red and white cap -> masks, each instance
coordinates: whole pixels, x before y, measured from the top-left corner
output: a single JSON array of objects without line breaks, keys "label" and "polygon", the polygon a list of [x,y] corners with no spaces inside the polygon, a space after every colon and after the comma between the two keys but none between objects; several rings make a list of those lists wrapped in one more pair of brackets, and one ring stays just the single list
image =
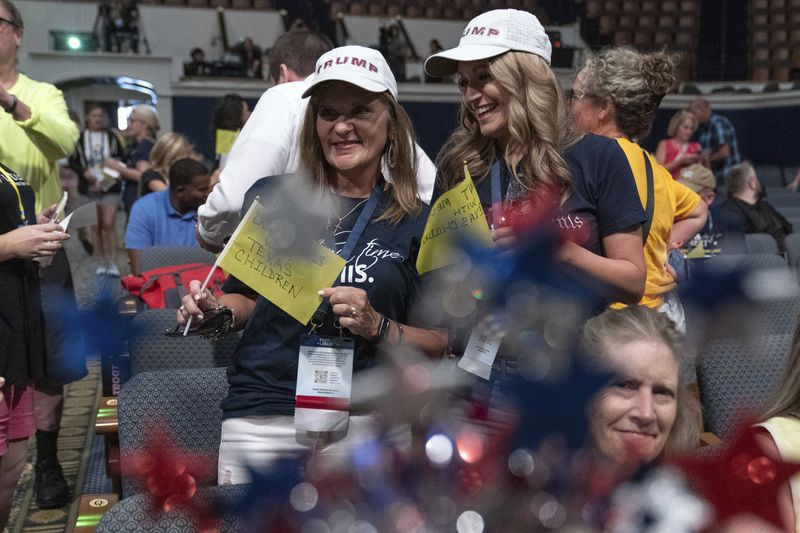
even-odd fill
[{"label": "red and white cap", "polygon": [[361,46],[350,45],[335,48],[322,55],[317,61],[313,82],[303,94],[303,98],[309,97],[317,85],[329,81],[343,81],[357,86],[370,92],[380,93],[388,90],[396,100],[398,95],[396,81],[387,62],[381,53],[374,49]]},{"label": "red and white cap", "polygon": [[427,74],[433,77],[442,77],[456,74],[458,67],[458,62],[488,59],[512,50],[535,54],[541,57],[549,64],[551,57],[551,43],[543,27],[536,16],[528,12],[514,9],[500,9],[486,12],[472,19],[464,29],[458,46],[431,56],[426,61],[424,67]]}]

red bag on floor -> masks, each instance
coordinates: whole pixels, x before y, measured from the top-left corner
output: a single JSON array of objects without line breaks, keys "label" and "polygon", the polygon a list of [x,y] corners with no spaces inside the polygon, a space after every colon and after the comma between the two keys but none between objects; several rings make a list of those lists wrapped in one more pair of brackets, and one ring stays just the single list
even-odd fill
[{"label": "red bag on floor", "polygon": [[[144,272],[138,276],[129,275],[121,278],[122,285],[130,294],[139,298],[151,309],[162,308],[180,308],[182,296],[188,293],[190,280],[204,281],[213,265],[198,263],[175,265],[157,268]],[[226,276],[222,269],[217,268],[207,286],[208,290],[218,298],[223,294],[221,288]]]}]

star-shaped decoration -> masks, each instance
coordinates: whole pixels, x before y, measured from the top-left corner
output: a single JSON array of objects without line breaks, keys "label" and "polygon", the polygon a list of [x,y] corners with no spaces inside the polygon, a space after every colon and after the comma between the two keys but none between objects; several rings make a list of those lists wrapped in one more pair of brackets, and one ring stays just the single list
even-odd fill
[{"label": "star-shaped decoration", "polygon": [[168,427],[162,423],[153,423],[144,449],[133,452],[123,466],[123,475],[133,477],[143,484],[153,499],[152,512],[157,513],[178,509],[187,515],[198,527],[200,531],[214,530],[216,519],[211,507],[193,500],[198,488],[198,479],[208,478],[210,472],[216,471],[216,459],[210,456],[199,456],[181,449],[176,443]]},{"label": "star-shaped decoration", "polygon": [[676,464],[683,470],[691,486],[695,488],[704,499],[712,505],[715,511],[715,523],[720,524],[737,515],[745,513],[755,514],[779,528],[783,528],[778,502],[778,491],[794,475],[800,472],[800,463],[785,462],[767,457],[754,437],[760,430],[748,424],[741,428],[730,446],[723,450],[721,454],[708,458],[685,457],[676,460]]}]

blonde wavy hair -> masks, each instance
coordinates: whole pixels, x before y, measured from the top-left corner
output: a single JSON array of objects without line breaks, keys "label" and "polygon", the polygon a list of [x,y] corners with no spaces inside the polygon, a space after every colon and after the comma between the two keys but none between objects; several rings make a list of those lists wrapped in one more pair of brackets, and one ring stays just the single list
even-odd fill
[{"label": "blonde wavy hair", "polygon": [[[391,181],[387,181],[386,187],[392,190],[392,198],[389,205],[375,220],[387,220],[395,225],[407,215],[417,214],[420,210],[420,203],[416,176],[417,172],[416,135],[410,119],[402,107],[387,91],[377,96],[389,113],[389,128],[386,145],[383,150],[384,159],[391,143],[395,145],[395,166],[385,165],[389,172]],[[335,170],[326,160],[316,128],[316,117],[320,98],[336,83],[347,82],[328,82],[322,84],[312,93],[301,130],[299,143],[300,167],[306,169],[315,185],[321,189],[335,186]]]},{"label": "blonde wavy hair", "polygon": [[690,363],[683,335],[677,331],[674,322],[662,313],[644,306],[630,306],[619,310],[609,309],[588,321],[583,327],[582,336],[583,348],[588,355],[603,361],[618,346],[638,341],[654,341],[663,343],[671,352],[678,364],[678,381],[676,418],[672,427],[665,446],[664,453],[668,458],[698,447],[699,441],[701,414],[699,401],[687,388],[685,367]]},{"label": "blonde wavy hair", "polygon": [[686,120],[691,120],[694,124],[696,130],[699,122],[696,116],[691,111],[685,110],[680,110],[674,114],[671,118],[666,132],[668,137],[674,138],[680,125]]},{"label": "blonde wavy hair", "polygon": [[134,107],[129,116],[140,119],[147,125],[149,138],[155,139],[160,128],[159,116],[156,108],[148,104],[141,104]]},{"label": "blonde wavy hair", "polygon": [[564,95],[551,69],[544,59],[534,54],[516,51],[509,51],[488,61],[490,76],[510,95],[507,111],[507,117],[510,140],[501,155],[494,139],[482,136],[478,121],[462,101],[459,114],[459,126],[451,135],[437,157],[438,179],[443,191],[451,188],[462,180],[463,161],[467,162],[470,173],[477,181],[487,176],[494,161],[501,156],[511,169],[514,177],[527,193],[543,198],[554,192],[563,201],[568,193],[571,181],[571,174],[563,156],[564,151],[578,140],[578,136],[565,126],[568,122]]},{"label": "blonde wavy hair", "polygon": [[169,170],[173,163],[183,158],[190,157],[195,153],[192,145],[186,137],[179,133],[169,132],[161,136],[156,142],[151,150],[149,160],[152,169],[159,173],[168,183]]}]

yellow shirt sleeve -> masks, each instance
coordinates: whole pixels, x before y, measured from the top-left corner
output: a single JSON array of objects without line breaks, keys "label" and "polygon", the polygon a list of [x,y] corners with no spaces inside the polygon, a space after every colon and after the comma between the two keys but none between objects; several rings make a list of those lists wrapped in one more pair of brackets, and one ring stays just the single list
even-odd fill
[{"label": "yellow shirt sleeve", "polygon": [[67,108],[62,92],[52,85],[43,83],[36,86],[38,97],[29,101],[22,100],[31,109],[31,117],[23,121],[15,121],[18,126],[23,129],[30,140],[49,161],[53,162],[69,156],[73,151],[79,135],[77,127],[69,117]]},{"label": "yellow shirt sleeve", "polygon": [[683,184],[673,180],[674,193],[675,199],[674,205],[675,207],[674,219],[677,221],[688,217],[696,208],[701,200],[698,194]]}]

